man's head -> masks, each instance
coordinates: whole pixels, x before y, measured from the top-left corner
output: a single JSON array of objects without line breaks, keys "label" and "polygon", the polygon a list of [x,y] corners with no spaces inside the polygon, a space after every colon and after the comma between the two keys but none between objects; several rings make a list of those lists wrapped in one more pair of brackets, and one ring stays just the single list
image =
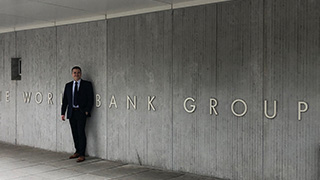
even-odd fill
[{"label": "man's head", "polygon": [[72,69],[72,76],[75,81],[79,81],[77,80],[81,79],[81,68],[78,66],[74,66]]}]

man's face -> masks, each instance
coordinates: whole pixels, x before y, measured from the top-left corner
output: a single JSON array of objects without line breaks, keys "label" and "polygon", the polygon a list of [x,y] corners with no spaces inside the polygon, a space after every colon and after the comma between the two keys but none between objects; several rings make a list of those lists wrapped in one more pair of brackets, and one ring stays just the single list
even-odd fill
[{"label": "man's face", "polygon": [[81,71],[78,69],[73,69],[72,72],[72,76],[76,82],[77,81],[81,78]]}]

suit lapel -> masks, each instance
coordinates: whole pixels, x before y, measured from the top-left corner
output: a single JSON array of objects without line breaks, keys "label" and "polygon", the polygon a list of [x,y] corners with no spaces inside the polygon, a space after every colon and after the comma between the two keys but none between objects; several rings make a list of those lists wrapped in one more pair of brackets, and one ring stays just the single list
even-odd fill
[{"label": "suit lapel", "polygon": [[69,92],[68,92],[70,96],[68,97],[71,97],[72,100],[73,87],[73,81],[71,81],[70,85]]}]

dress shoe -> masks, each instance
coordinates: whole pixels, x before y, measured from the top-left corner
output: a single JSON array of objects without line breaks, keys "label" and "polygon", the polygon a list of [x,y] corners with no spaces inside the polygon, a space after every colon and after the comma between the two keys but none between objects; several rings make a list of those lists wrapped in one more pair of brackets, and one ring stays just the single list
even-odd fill
[{"label": "dress shoe", "polygon": [[77,158],[81,155],[78,153],[74,153],[73,155],[68,158],[71,159]]},{"label": "dress shoe", "polygon": [[77,160],[77,162],[81,162],[85,161],[85,156],[80,156]]}]

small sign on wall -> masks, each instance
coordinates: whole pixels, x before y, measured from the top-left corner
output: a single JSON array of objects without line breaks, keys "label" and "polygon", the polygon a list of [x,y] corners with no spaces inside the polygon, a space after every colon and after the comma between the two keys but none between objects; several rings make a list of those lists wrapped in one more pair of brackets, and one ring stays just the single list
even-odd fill
[{"label": "small sign on wall", "polygon": [[21,80],[21,58],[11,58],[11,80]]}]

